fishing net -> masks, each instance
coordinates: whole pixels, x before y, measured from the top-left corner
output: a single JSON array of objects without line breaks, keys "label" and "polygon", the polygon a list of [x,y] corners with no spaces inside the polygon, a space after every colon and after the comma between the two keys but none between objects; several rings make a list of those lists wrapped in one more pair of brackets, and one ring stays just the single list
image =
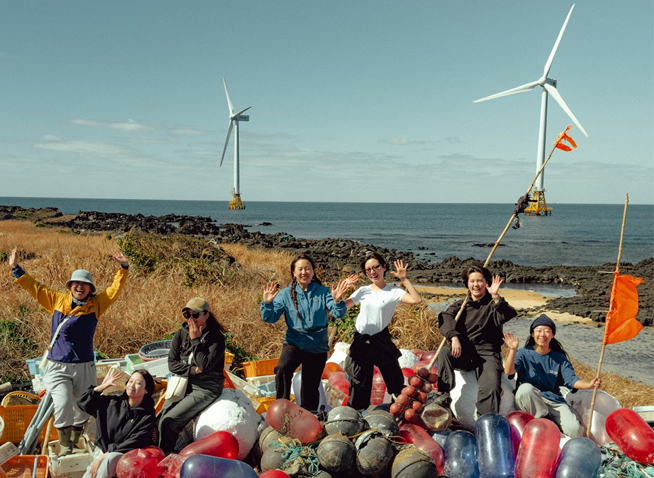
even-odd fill
[{"label": "fishing net", "polygon": [[602,462],[597,476],[604,478],[654,478],[654,467],[639,463],[629,458],[621,452],[617,446],[613,444],[604,445],[600,448],[602,455]]}]

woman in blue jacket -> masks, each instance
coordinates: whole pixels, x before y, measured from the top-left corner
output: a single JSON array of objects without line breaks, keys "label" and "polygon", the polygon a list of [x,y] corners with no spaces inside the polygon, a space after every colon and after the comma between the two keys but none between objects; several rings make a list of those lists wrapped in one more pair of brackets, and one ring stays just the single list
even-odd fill
[{"label": "woman in blue jacket", "polygon": [[283,313],[288,327],[280,359],[276,369],[276,398],[290,398],[293,373],[302,364],[302,384],[300,397],[303,408],[310,410],[317,410],[319,402],[319,385],[329,349],[328,338],[328,310],[336,319],[345,317],[347,310],[343,297],[351,283],[344,279],[331,289],[322,285],[315,275],[315,264],[312,258],[305,254],[300,254],[291,263],[292,282],[290,286],[279,291],[276,284],[271,282],[264,286],[261,307],[261,315],[264,322],[276,323]]}]

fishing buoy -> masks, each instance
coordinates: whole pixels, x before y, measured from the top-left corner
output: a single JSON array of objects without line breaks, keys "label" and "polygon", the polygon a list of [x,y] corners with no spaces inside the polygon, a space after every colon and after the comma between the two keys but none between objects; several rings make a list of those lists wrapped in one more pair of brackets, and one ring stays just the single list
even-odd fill
[{"label": "fishing buoy", "polygon": [[158,464],[161,459],[159,454],[143,449],[135,449],[127,452],[120,458],[116,466],[116,474],[118,478],[144,478],[152,476],[157,476]]},{"label": "fishing buoy", "polygon": [[299,440],[304,444],[320,439],[323,433],[322,425],[318,419],[311,413],[286,399],[276,399],[269,407],[266,414],[266,422],[278,431],[283,434]]},{"label": "fishing buoy", "polygon": [[402,449],[395,458],[392,465],[391,474],[391,478],[437,478],[439,474],[433,461],[423,453],[412,446]]},{"label": "fishing buoy", "polygon": [[542,418],[532,420],[525,426],[518,454],[516,458],[515,469],[515,478],[521,478],[552,477],[557,463],[559,452],[559,443],[561,434],[556,424],[550,420]]},{"label": "fishing buoy", "polygon": [[385,382],[381,373],[376,373],[373,377],[372,382],[372,386],[370,400],[371,405],[380,405],[384,403],[387,388]]},{"label": "fishing buoy", "polygon": [[290,478],[290,476],[286,473],[280,470],[270,470],[259,475],[259,478]]},{"label": "fishing buoy", "polygon": [[425,429],[415,424],[403,422],[400,426],[400,437],[406,442],[412,444],[420,451],[429,457],[434,461],[437,470],[439,474],[443,474],[444,457],[443,450],[433,438],[429,435]]},{"label": "fishing buoy", "polygon": [[511,427],[512,439],[514,454],[517,457],[522,435],[525,427],[530,421],[534,419],[532,415],[526,412],[522,411],[515,411],[507,415],[507,419],[509,422]]},{"label": "fishing buoy", "polygon": [[509,422],[504,416],[497,414],[485,414],[475,423],[475,433],[477,444],[478,467],[481,476],[498,478],[505,477],[510,478],[514,476],[515,463]]},{"label": "fishing buoy", "polygon": [[322,440],[316,450],[316,454],[321,466],[330,473],[339,474],[351,469],[355,462],[356,454],[355,448],[351,441],[341,433],[328,436]]},{"label": "fishing buoy", "polygon": [[353,436],[363,431],[365,423],[359,412],[353,408],[346,406],[338,406],[329,411],[327,418],[327,421],[324,426],[326,433],[329,435],[340,433],[348,437]]},{"label": "fishing buoy", "polygon": [[336,372],[342,372],[344,375],[344,371],[341,366],[334,362],[327,362],[323,370],[321,378],[323,380],[328,380],[331,375]]},{"label": "fishing buoy", "polygon": [[473,434],[467,431],[459,430],[450,434],[445,441],[444,446],[444,467],[443,474],[451,478],[479,478],[479,470],[477,460],[477,447],[475,438]]},{"label": "fishing buoy", "polygon": [[391,444],[382,434],[375,430],[368,430],[358,437],[354,445],[357,451],[356,464],[358,470],[362,475],[377,477],[386,475],[390,469],[393,462],[394,454],[394,450]]},{"label": "fishing buoy", "polygon": [[606,420],[606,430],[610,437],[625,455],[635,461],[651,465],[654,465],[654,432],[638,414],[632,410],[622,408],[611,413]]},{"label": "fishing buoy", "polygon": [[195,455],[186,459],[181,469],[180,478],[205,478],[210,477],[233,478],[258,478],[257,473],[248,465],[240,461],[229,459],[204,455]]},{"label": "fishing buoy", "polygon": [[188,445],[180,451],[179,455],[184,458],[195,455],[205,455],[224,458],[237,459],[239,452],[239,444],[236,438],[231,434],[225,431],[217,431],[209,435]]},{"label": "fishing buoy", "polygon": [[576,437],[569,440],[563,447],[560,454],[555,471],[555,478],[593,478],[597,473],[601,465],[601,452],[599,448],[591,439],[584,437]]},{"label": "fishing buoy", "polygon": [[163,478],[179,478],[181,470],[183,464],[185,459],[174,453],[168,456],[158,463],[157,468],[157,476]]}]

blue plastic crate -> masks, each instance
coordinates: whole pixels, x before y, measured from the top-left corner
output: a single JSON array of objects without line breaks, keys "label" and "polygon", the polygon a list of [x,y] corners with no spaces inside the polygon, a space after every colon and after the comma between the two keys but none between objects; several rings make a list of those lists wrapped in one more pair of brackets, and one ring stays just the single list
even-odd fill
[{"label": "blue plastic crate", "polygon": [[[29,370],[29,373],[33,376],[39,375],[43,375],[43,371],[39,369],[39,365],[43,357],[36,357],[38,358],[29,359],[25,360]],[[97,358],[98,354],[97,351],[94,351],[94,361],[97,362]]]}]

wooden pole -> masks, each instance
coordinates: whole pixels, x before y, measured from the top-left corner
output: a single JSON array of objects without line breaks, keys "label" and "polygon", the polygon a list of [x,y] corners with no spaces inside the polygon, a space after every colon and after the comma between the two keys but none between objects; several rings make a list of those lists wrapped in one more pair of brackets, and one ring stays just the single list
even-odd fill
[{"label": "wooden pole", "polygon": [[[620,268],[621,257],[627,213],[627,209],[629,201],[629,197],[627,193],[625,201],[619,246],[618,256],[615,271],[614,280],[612,286],[612,291],[615,286],[615,280]],[[586,437],[590,438],[591,427],[592,425],[592,420],[597,393],[597,388],[594,388],[590,407],[589,416],[586,432]],[[599,378],[603,361],[606,345],[603,340],[598,366],[595,378]],[[614,297],[613,292],[610,297],[609,311],[612,310]],[[605,329],[607,324],[605,322]]]},{"label": "wooden pole", "polygon": [[[490,262],[492,257],[497,249],[518,213],[514,211],[506,226],[495,243],[486,260],[482,266],[487,267]],[[529,195],[541,173],[552,156],[560,141],[559,139],[555,144],[548,156],[536,174],[533,180],[529,186],[525,195]],[[434,355],[427,366],[427,370],[431,370],[437,359],[437,357],[445,344],[446,340],[444,337]],[[467,294],[463,301],[455,318],[455,322],[458,322],[462,314],[469,299],[469,294]],[[566,134],[572,126],[568,126],[565,131]]]}]

